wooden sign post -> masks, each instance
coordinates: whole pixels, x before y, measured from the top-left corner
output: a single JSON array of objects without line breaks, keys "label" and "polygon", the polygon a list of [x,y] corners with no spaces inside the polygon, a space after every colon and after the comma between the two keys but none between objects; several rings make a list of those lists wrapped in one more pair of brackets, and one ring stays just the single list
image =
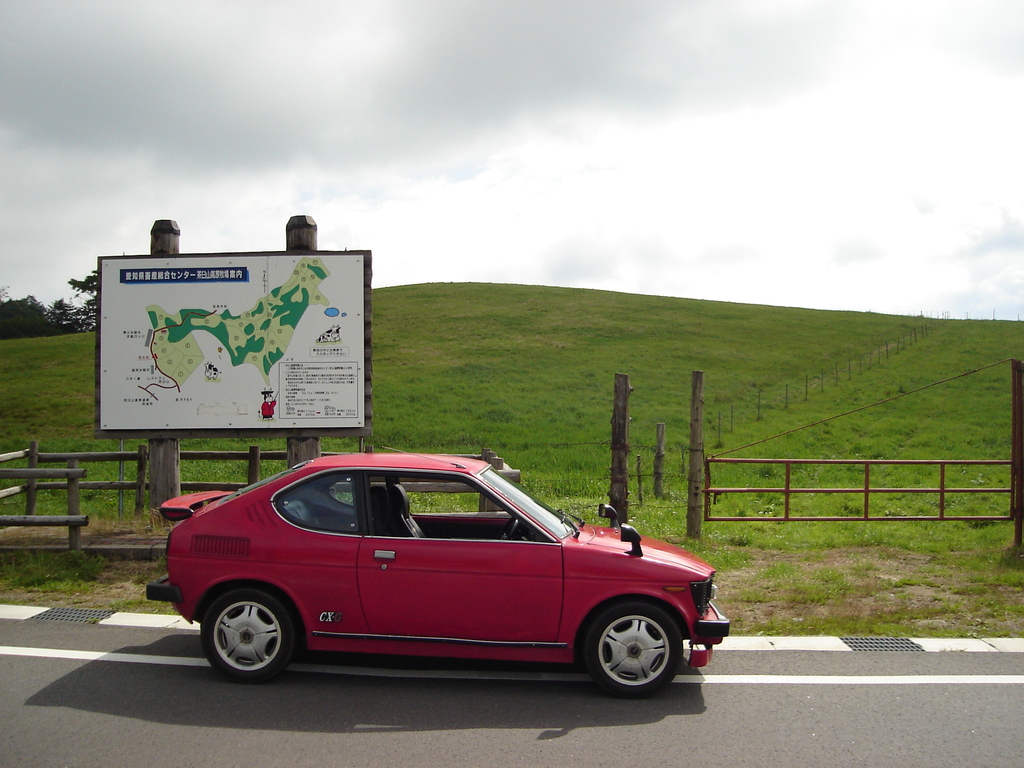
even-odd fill
[{"label": "wooden sign post", "polygon": [[[180,443],[177,437],[150,437],[149,442],[149,508],[157,508],[167,500],[181,495],[180,482]],[[180,253],[180,230],[174,220],[157,220],[151,230],[151,255],[176,255]]]},{"label": "wooden sign post", "polygon": [[[311,216],[292,216],[286,226],[286,251],[291,252],[311,253],[317,251],[317,225]],[[294,466],[305,461],[319,457],[321,453],[321,441],[319,436],[289,436],[287,440],[287,460],[288,466]]]}]

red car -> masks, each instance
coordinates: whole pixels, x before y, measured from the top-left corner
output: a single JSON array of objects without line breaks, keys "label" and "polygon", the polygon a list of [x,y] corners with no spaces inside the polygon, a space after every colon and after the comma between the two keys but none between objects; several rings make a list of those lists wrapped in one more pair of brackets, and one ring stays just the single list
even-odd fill
[{"label": "red car", "polygon": [[561,663],[582,662],[597,683],[612,694],[628,697],[648,695],[671,681],[684,658],[691,667],[704,666],[729,629],[729,621],[712,605],[714,568],[681,548],[641,536],[629,525],[619,525],[610,506],[611,527],[596,527],[549,508],[483,461],[455,456],[363,453],[331,456],[309,461],[236,492],[202,492],[173,499],[160,507],[164,517],[178,522],[167,539],[168,576],[147,586],[148,599],[170,601],[185,619],[201,621],[201,645],[212,666],[238,682],[261,682],[284,670],[300,643],[309,650],[498,659]]}]

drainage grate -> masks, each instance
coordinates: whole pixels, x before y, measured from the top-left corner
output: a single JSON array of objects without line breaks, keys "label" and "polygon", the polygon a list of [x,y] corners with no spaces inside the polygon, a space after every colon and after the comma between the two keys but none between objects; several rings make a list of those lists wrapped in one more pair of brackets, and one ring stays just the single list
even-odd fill
[{"label": "drainage grate", "polygon": [[95,622],[108,618],[114,614],[114,611],[99,609],[92,609],[70,608],[64,607],[62,608],[52,608],[33,617],[34,620],[55,621],[86,622]]},{"label": "drainage grate", "polygon": [[889,637],[842,637],[841,640],[854,651],[925,651],[923,647],[909,638]]}]

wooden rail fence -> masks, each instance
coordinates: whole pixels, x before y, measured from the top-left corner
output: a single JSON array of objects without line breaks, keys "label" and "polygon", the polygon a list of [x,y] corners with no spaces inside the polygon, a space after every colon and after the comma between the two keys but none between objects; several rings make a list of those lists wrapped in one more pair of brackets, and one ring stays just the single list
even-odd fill
[{"label": "wooden rail fence", "polygon": [[[147,445],[139,445],[136,451],[48,453],[39,451],[37,442],[33,441],[28,449],[0,455],[0,464],[17,460],[27,460],[28,468],[0,469],[0,479],[25,479],[25,483],[0,490],[0,499],[25,494],[25,517],[36,516],[37,494],[39,490],[66,490],[70,494],[77,496],[79,490],[111,490],[134,492],[134,515],[141,518],[147,510],[147,502],[149,458]],[[246,461],[246,480],[236,482],[181,482],[181,491],[236,490],[259,480],[262,461],[286,461],[287,451],[262,451],[259,446],[250,446],[247,451],[182,451],[180,455],[182,461]],[[78,463],[118,463],[120,478],[126,465],[135,464],[135,478],[131,480],[81,480],[85,475],[85,469],[77,469],[73,478],[65,469],[39,468],[39,464],[68,464],[73,462],[77,468]]]},{"label": "wooden rail fence", "polygon": [[[37,442],[33,440],[28,449],[0,454],[0,463],[25,460],[28,467],[0,468],[0,480],[25,480],[23,484],[0,489],[0,499],[25,495],[25,515],[0,515],[0,526],[69,526],[69,548],[81,550],[80,528],[88,524],[88,516],[80,514],[80,490],[134,491],[136,518],[141,518],[147,510],[146,496],[150,486],[147,477],[149,466],[147,445],[139,445],[136,451],[49,453],[39,451]],[[236,490],[261,480],[262,461],[289,461],[289,451],[264,451],[258,446],[250,446],[247,451],[180,451],[180,459],[184,461],[246,461],[246,478],[244,482],[180,482],[181,491]],[[84,480],[87,470],[78,466],[80,462],[116,462],[119,466],[119,477],[123,476],[125,465],[135,463],[135,480]],[[67,515],[37,514],[37,493],[41,490],[63,490],[67,492]],[[485,460],[514,482],[520,482],[520,470],[506,466],[503,459],[485,447],[479,455],[466,454],[462,456]],[[65,468],[44,468],[39,464],[66,464]]]},{"label": "wooden rail fence", "polygon": [[[26,479],[26,485],[12,487],[0,490],[0,498],[8,497],[37,486],[41,479],[62,478],[61,485],[67,489],[67,515],[36,515],[33,507],[26,515],[0,515],[0,526],[68,526],[69,550],[81,550],[81,527],[88,524],[88,516],[80,515],[80,498],[79,491],[81,480],[86,474],[85,469],[79,468],[75,459],[69,459],[66,468],[0,468],[0,480],[15,479]],[[11,453],[0,457],[1,461]]]}]

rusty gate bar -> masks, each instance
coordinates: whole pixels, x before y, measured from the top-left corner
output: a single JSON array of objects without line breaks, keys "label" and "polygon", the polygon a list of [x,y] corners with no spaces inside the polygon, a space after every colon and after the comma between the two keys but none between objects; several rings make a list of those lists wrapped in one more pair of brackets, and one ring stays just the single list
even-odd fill
[{"label": "rusty gate bar", "polygon": [[[939,493],[939,511],[938,516],[940,520],[944,519],[945,507],[945,491],[946,469],[946,465],[942,464],[940,467],[940,480],[939,484],[941,489]],[[1012,496],[1012,489],[1013,483],[1011,470],[1011,498]]]},{"label": "rusty gate bar", "polygon": [[784,498],[784,515],[785,519],[789,519],[790,513],[790,493],[789,493],[791,486],[791,471],[792,465],[788,462],[785,467],[785,482],[786,492]]},{"label": "rusty gate bar", "polygon": [[869,519],[870,517],[869,505],[870,493],[870,464],[865,463],[864,468],[864,494],[863,515],[863,519]]},{"label": "rusty gate bar", "polygon": [[[1024,469],[1024,451],[1015,446],[1014,460],[947,460],[839,459],[769,459],[710,457],[705,458],[704,517],[705,521],[751,521],[755,520],[796,521],[904,520],[1016,521],[1019,527],[1019,510],[1023,508],[1024,486],[1018,475],[1019,469]],[[712,464],[741,464],[784,465],[785,478],[783,487],[717,487],[712,483],[711,468]],[[712,516],[711,511],[712,499],[724,493],[781,494],[785,497],[783,516],[745,517]],[[864,482],[862,487],[834,488],[793,488],[792,483],[792,465],[831,465],[864,466]],[[793,494],[862,494],[864,498],[863,514],[857,517],[822,516],[818,517],[796,516],[792,514],[790,500]],[[875,494],[938,494],[939,505],[938,515],[874,516],[870,515],[870,497]],[[871,466],[937,466],[939,470],[939,486],[901,488],[871,487]],[[989,487],[949,488],[946,483],[948,465],[963,466],[1005,466],[1011,469],[1010,487]],[[1006,515],[972,515],[952,516],[945,513],[946,498],[947,494],[1007,494],[1010,498],[1010,508]],[[1020,427],[1015,427],[1018,433],[1024,432]]]}]

